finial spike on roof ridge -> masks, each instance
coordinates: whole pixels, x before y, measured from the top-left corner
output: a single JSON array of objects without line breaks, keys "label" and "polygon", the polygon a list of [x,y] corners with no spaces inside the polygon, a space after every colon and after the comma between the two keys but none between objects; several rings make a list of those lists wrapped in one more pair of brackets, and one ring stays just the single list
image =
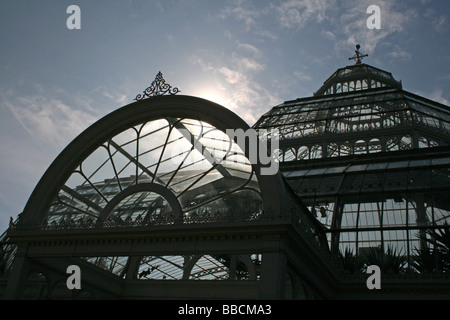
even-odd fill
[{"label": "finial spike on roof ridge", "polygon": [[350,60],[354,60],[357,62],[354,64],[361,64],[362,59],[365,59],[363,58],[368,57],[368,54],[361,54],[360,50],[359,50],[361,46],[358,43],[356,46],[355,55],[352,57],[348,59]]}]

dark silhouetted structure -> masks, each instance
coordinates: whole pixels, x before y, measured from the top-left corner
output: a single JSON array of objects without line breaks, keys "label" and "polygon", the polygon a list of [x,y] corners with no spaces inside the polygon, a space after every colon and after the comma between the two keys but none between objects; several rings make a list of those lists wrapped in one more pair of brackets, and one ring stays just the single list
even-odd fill
[{"label": "dark silhouetted structure", "polygon": [[[232,112],[207,100],[175,94],[169,85],[161,95],[153,91],[159,83],[165,84],[160,73],[148,92],[135,102],[111,113],[80,134],[54,161],[35,188],[23,212],[2,237],[0,294],[6,299],[33,298],[194,299],[293,299],[450,298],[449,258],[450,182],[450,108],[403,90],[390,73],[362,63],[363,56],[357,47],[356,64],[337,70],[312,97],[283,102],[263,115],[253,127],[263,140],[272,138],[270,129],[278,129],[279,149],[275,151],[281,168],[276,175],[260,175],[261,163],[251,164],[248,146],[226,135],[226,129],[250,129],[245,122]],[[367,265],[378,265],[382,272],[382,290],[369,290],[366,285]],[[81,290],[68,290],[66,268],[77,264],[81,270]]]}]

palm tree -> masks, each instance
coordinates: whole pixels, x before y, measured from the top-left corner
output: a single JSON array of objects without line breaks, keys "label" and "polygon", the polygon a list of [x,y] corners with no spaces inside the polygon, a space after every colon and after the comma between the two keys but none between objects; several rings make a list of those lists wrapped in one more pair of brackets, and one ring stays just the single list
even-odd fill
[{"label": "palm tree", "polygon": [[436,262],[438,258],[437,259],[436,252],[432,249],[431,249],[427,247],[425,248],[418,249],[414,250],[416,251],[413,257],[413,260],[411,264],[414,269],[418,272],[422,274],[427,273],[432,273],[436,271],[437,270],[437,266]]},{"label": "palm tree", "polygon": [[371,247],[366,250],[362,252],[362,256],[361,259],[363,263],[364,268],[366,268],[370,265],[375,265],[379,266],[382,273],[392,273],[396,274],[404,272],[407,261],[406,257],[401,254],[401,251],[397,252],[395,248],[388,246],[387,250],[388,251],[384,252],[381,247]]},{"label": "palm tree", "polygon": [[426,230],[425,234],[418,236],[431,246],[417,250],[414,257],[413,266],[419,273],[424,273],[426,272],[431,273],[436,271],[446,273],[450,272],[450,228],[446,222],[443,227],[438,229],[430,229]]},{"label": "palm tree", "polygon": [[339,259],[345,271],[349,272],[349,273],[353,274],[358,271],[359,272],[361,272],[362,266],[362,264],[351,248],[347,247],[346,246],[344,253],[340,252],[339,253]]}]

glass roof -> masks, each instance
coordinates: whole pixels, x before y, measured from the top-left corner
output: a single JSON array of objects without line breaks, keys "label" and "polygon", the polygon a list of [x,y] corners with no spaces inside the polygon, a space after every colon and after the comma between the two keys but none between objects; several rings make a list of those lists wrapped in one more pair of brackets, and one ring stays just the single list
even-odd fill
[{"label": "glass roof", "polygon": [[[181,216],[179,222],[186,224],[260,219],[263,209],[259,185],[251,164],[239,146],[223,132],[206,122],[192,119],[165,118],[142,123],[119,133],[102,144],[75,168],[49,207],[46,220],[42,228],[48,230],[98,228],[100,221],[103,228],[165,225],[174,223],[177,210]],[[231,276],[247,280],[249,273],[239,259],[235,261],[229,256],[204,255],[200,257],[182,256],[148,256],[141,259],[137,276],[141,280],[183,279],[214,280],[227,279]],[[122,278],[126,276],[130,257],[125,256],[82,257],[87,261]],[[189,260],[192,268],[187,275],[185,265]],[[231,267],[232,260],[237,265]],[[235,270],[232,276],[229,270]]]},{"label": "glass roof", "polygon": [[[83,227],[94,224],[100,216],[104,215],[110,226],[134,223],[142,225],[169,222],[173,214],[173,201],[181,207],[182,219],[186,222],[193,222],[194,216],[197,222],[201,219],[225,219],[232,211],[248,218],[258,216],[262,211],[262,203],[258,183],[250,163],[239,146],[223,132],[204,122],[191,119],[161,119],[141,124],[118,134],[105,142],[79,164],[56,196],[48,212],[47,223],[49,227],[74,227],[78,224]],[[164,195],[152,189],[142,189],[120,197],[131,185],[160,185],[166,191]],[[174,200],[167,199],[167,195],[173,195]]]},{"label": "glass roof", "polygon": [[[153,256],[145,256],[140,259],[136,277],[139,280],[223,280],[231,279],[242,280],[256,279],[260,276],[255,269],[261,263],[261,254],[241,255],[236,256],[228,255],[206,255],[175,255]],[[110,257],[83,257],[86,261],[121,278],[125,278],[128,268],[127,266],[129,257],[123,256],[112,256]]]},{"label": "glass roof", "polygon": [[[432,156],[423,153],[427,149],[450,145],[450,108],[402,90],[401,84],[389,73],[364,64],[338,69],[312,97],[288,101],[273,108],[259,119],[253,127],[268,135],[277,128],[280,141],[279,159],[283,176],[303,203],[325,228],[332,253],[341,253],[349,249],[357,255],[372,247],[384,249],[392,245],[408,259],[407,266],[411,271],[415,252],[426,247],[426,232],[450,224],[449,188],[450,184],[450,155]],[[177,213],[181,214],[181,222],[186,224],[230,221],[227,219],[258,220],[263,210],[259,185],[251,164],[237,144],[223,132],[203,121],[180,118],[164,118],[142,123],[117,134],[101,144],[75,168],[54,199],[47,212],[43,229],[72,229],[94,227],[100,221],[103,227],[152,226],[172,224]],[[178,280],[182,279],[219,280],[233,278],[256,279],[261,256],[257,254],[234,256],[203,253],[199,255],[152,255],[140,257],[136,278],[143,280]],[[82,257],[87,261],[122,278],[127,277],[130,256],[110,256],[106,257]],[[370,154],[419,149],[423,156],[370,158]],[[15,248],[5,245],[2,250],[13,257]],[[362,155],[349,162],[342,157]],[[334,162],[319,162],[327,158],[336,158]],[[132,188],[141,185],[145,188]]]},{"label": "glass roof", "polygon": [[[290,101],[277,106],[260,118],[254,127],[268,132],[272,129],[278,129],[280,144],[283,153],[279,161],[285,161],[340,156],[358,153],[405,150],[403,149],[431,147],[450,144],[450,108],[401,90],[389,88],[380,88],[363,91],[353,92],[342,95],[318,96]],[[360,140],[355,139],[355,134],[360,134]],[[327,150],[324,149],[323,143],[327,143]],[[388,138],[389,132],[392,132],[392,137]],[[401,137],[398,130],[403,130]],[[386,137],[383,141],[379,137]]]},{"label": "glass roof", "polygon": [[[389,73],[364,64],[338,69],[312,97],[291,100],[274,107],[260,118],[254,126],[262,134],[270,135],[271,129],[278,129],[280,148],[277,153],[282,174],[295,193],[327,231],[328,242],[333,256],[341,259],[347,271],[356,272],[358,265],[345,265],[349,260],[359,263],[371,252],[381,257],[395,257],[402,262],[394,272],[418,274],[431,271],[448,273],[448,261],[442,265],[437,240],[449,234],[450,214],[450,156],[447,149],[450,144],[450,107],[403,90],[401,84]],[[434,260],[424,269],[421,260],[432,255]],[[377,261],[379,267],[388,268],[382,261]]]},{"label": "glass roof", "polygon": [[317,96],[343,93],[370,89],[375,88],[385,87],[402,89],[401,82],[395,80],[391,73],[382,70],[365,64],[357,64],[355,65],[349,66],[339,69],[325,81],[323,85],[314,95]]},{"label": "glass roof", "polygon": [[[396,255],[404,261],[400,272],[418,274],[425,272],[417,266],[423,255],[436,255],[436,239],[440,239],[450,232],[450,156],[448,148],[426,148],[409,152],[405,151],[394,154],[361,155],[348,161],[344,158],[330,159],[326,161],[309,161],[285,162],[280,165],[283,176],[301,200],[326,229],[329,245],[333,255],[337,256],[347,254],[356,257],[365,255],[367,248],[376,248],[388,256],[388,250],[395,250]],[[442,270],[441,259],[449,259],[438,255],[430,261],[429,270],[436,272],[448,272],[448,267]]]}]

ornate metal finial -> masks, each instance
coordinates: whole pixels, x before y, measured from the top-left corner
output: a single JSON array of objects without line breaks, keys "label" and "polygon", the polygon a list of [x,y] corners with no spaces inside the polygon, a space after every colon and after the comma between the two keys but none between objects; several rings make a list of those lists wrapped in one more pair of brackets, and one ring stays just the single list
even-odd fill
[{"label": "ornate metal finial", "polygon": [[154,81],[152,82],[151,86],[145,89],[142,94],[138,94],[134,100],[139,101],[148,98],[156,96],[165,95],[174,95],[180,91],[179,89],[170,85],[166,83],[161,72],[159,72],[156,76]]},{"label": "ornate metal finial", "polygon": [[363,58],[368,57],[368,54],[361,54],[359,50],[360,49],[360,45],[358,43],[356,46],[355,55],[352,57],[348,59],[351,60],[356,60],[356,63],[354,64],[361,64],[362,59],[365,59]]}]

